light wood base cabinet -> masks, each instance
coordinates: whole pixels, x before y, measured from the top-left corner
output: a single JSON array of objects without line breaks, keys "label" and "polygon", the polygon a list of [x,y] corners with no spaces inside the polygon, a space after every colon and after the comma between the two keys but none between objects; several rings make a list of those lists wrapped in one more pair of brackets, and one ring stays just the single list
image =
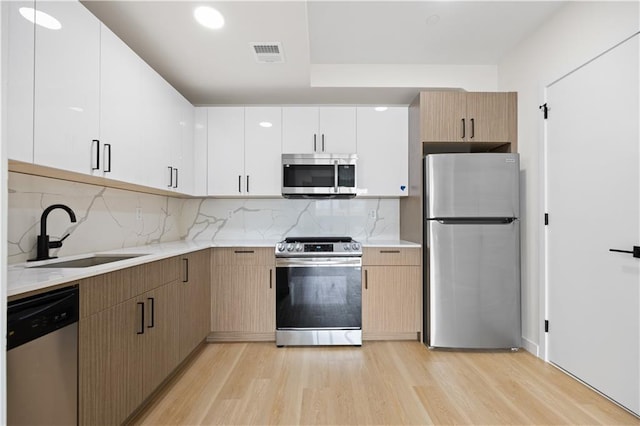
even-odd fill
[{"label": "light wood base cabinet", "polygon": [[[209,250],[183,256],[170,258],[85,279],[80,282],[81,306],[81,317],[79,325],[79,425],[121,424],[139,407],[207,335],[209,326]],[[189,258],[189,269],[180,271],[180,262]]]},{"label": "light wood base cabinet", "polygon": [[419,248],[389,249],[365,248],[363,258],[362,318],[363,340],[418,340],[421,331],[422,286]]},{"label": "light wood base cabinet", "polygon": [[203,341],[210,331],[211,272],[210,267],[210,250],[208,249],[185,255],[181,257],[182,267],[182,276],[178,283],[179,293],[179,313],[180,342],[179,346],[180,360],[184,359]]},{"label": "light wood base cabinet", "polygon": [[274,253],[272,248],[244,248],[227,248],[213,249],[212,261],[211,328],[212,332],[208,341],[275,340],[275,268]]}]

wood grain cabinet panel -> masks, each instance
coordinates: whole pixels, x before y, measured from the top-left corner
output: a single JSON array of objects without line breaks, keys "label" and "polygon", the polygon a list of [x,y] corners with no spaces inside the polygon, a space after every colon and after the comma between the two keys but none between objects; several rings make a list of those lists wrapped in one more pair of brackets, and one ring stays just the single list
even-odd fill
[{"label": "wood grain cabinet panel", "polygon": [[275,263],[273,248],[224,248],[213,250],[212,261],[211,320],[212,340],[275,340]]},{"label": "wood grain cabinet panel", "polygon": [[362,323],[364,340],[418,340],[421,329],[422,307],[421,249],[417,247],[411,248],[395,248],[365,247],[363,254]]},{"label": "wood grain cabinet panel", "polygon": [[180,342],[179,347],[180,359],[186,358],[204,339],[210,333],[211,293],[210,251],[208,249],[185,255],[181,257],[182,269],[181,278],[178,282],[179,294],[179,312]]},{"label": "wood grain cabinet panel", "polygon": [[450,92],[420,92],[420,118],[421,122],[420,135],[422,142],[511,143],[515,145],[517,137],[516,130],[517,97],[515,92]]},{"label": "wood grain cabinet panel", "polygon": [[131,298],[143,293],[146,286],[145,269],[144,265],[124,269],[96,276],[81,280],[80,285],[80,310],[81,318],[88,316],[114,306]]}]

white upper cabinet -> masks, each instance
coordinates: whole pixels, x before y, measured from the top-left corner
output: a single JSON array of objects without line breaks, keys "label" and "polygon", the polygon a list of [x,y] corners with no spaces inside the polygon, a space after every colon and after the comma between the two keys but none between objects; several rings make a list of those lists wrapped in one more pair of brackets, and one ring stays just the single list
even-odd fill
[{"label": "white upper cabinet", "polygon": [[3,77],[5,84],[3,88],[5,115],[4,126],[6,130],[7,150],[8,158],[25,162],[33,163],[33,101],[34,79],[34,24],[30,22],[20,15],[19,9],[24,7],[31,8],[35,7],[34,1],[5,1],[0,4],[2,8],[2,38],[3,42],[2,49]]},{"label": "white upper cabinet", "polygon": [[204,107],[196,107],[194,110],[194,136],[193,140],[194,144],[193,149],[194,184],[193,189],[193,195],[202,196],[207,195],[207,183],[208,169],[207,165],[208,157],[207,134],[208,122],[208,109]]},{"label": "white upper cabinet", "polygon": [[356,107],[282,107],[282,153],[356,153]]},{"label": "white upper cabinet", "polygon": [[244,194],[244,107],[210,107],[208,113],[208,195],[225,196],[238,196]]},{"label": "white upper cabinet", "polygon": [[140,118],[143,110],[141,89],[142,83],[142,60],[108,28],[102,25],[101,46],[100,87],[101,91],[100,114],[99,162],[94,174],[132,183],[145,184],[145,169],[142,160],[145,154],[142,138],[143,127]]},{"label": "white upper cabinet", "polygon": [[95,144],[93,140],[98,138],[99,130],[100,46],[100,22],[83,6],[77,2],[38,2],[38,9],[52,16],[61,23],[60,29],[50,29],[35,25],[35,91],[34,114],[34,163],[82,173],[90,173],[95,165]]},{"label": "white upper cabinet", "polygon": [[179,175],[176,179],[175,187],[177,192],[195,195],[195,135],[194,131],[195,109],[193,105],[176,92],[177,99],[180,116],[179,126],[181,134],[180,153],[180,160],[177,166]]},{"label": "white upper cabinet", "polygon": [[245,114],[245,192],[247,196],[266,196],[281,197],[281,164],[282,120],[281,107],[245,107]]},{"label": "white upper cabinet", "polygon": [[281,107],[212,107],[208,109],[208,195],[215,196],[251,197],[256,196],[266,197],[268,196],[277,197],[281,195],[280,173],[281,157]]},{"label": "white upper cabinet", "polygon": [[357,181],[359,189],[364,196],[395,197],[408,195],[408,107],[390,107],[384,111],[377,111],[372,107],[357,107],[357,138],[358,154]]}]

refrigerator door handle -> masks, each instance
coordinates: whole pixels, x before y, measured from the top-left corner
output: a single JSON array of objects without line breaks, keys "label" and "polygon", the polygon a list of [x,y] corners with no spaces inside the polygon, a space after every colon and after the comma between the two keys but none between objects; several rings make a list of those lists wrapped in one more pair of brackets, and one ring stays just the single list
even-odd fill
[{"label": "refrigerator door handle", "polygon": [[496,224],[500,225],[505,224],[509,224],[513,222],[518,219],[512,217],[496,218],[492,218],[447,218],[435,219],[438,223],[443,224],[450,224],[461,225],[468,224],[472,225],[485,224],[487,225]]}]

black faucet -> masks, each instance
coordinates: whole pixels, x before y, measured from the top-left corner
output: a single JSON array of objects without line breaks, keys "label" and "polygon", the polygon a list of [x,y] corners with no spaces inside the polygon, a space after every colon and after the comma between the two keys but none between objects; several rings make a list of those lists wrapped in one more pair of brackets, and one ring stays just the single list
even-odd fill
[{"label": "black faucet", "polygon": [[40,234],[37,238],[37,255],[35,259],[31,259],[28,261],[38,261],[56,258],[56,256],[52,257],[49,256],[49,248],[59,248],[62,246],[62,242],[70,235],[68,234],[58,241],[49,241],[49,236],[46,232],[47,224],[47,218],[50,212],[56,209],[64,209],[69,215],[72,223],[76,223],[76,216],[72,209],[65,205],[61,204],[55,204],[46,208],[43,212],[41,218],[41,230]]}]

